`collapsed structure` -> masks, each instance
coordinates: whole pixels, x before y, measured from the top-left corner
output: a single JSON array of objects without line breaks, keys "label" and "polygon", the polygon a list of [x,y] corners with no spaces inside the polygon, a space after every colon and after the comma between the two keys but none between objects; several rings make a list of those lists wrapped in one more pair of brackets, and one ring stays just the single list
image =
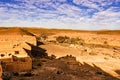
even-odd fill
[{"label": "collapsed structure", "polygon": [[1,76],[2,78],[2,68],[0,64],[0,80],[2,80]]},{"label": "collapsed structure", "polygon": [[[2,68],[3,66],[5,70],[12,72],[16,72],[28,70],[32,69],[32,60],[28,54],[26,50],[32,51],[31,50],[31,46],[26,43],[28,43],[34,45],[36,45],[36,40],[35,36],[34,36],[31,34],[30,33],[18,28],[19,29],[14,29],[13,31],[11,30],[12,31],[7,30],[5,31],[4,29],[1,35],[0,36],[0,60],[3,64],[2,63]],[[0,70],[0,74],[1,72],[3,70]]]}]

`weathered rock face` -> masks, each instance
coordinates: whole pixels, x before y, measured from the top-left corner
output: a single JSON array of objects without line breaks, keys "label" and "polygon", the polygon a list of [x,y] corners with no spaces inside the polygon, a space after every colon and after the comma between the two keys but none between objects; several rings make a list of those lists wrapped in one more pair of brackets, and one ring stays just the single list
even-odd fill
[{"label": "weathered rock face", "polygon": [[1,76],[2,78],[2,68],[0,64],[0,80],[2,80]]}]

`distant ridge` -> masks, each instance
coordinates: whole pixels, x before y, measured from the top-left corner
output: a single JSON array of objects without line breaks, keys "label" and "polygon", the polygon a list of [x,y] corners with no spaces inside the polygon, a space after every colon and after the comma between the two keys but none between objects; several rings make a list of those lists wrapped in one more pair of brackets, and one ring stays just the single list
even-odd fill
[{"label": "distant ridge", "polygon": [[34,36],[34,35],[26,30],[25,30],[21,28],[0,28],[0,35],[25,35]]},{"label": "distant ridge", "polygon": [[89,33],[102,34],[115,35],[120,35],[120,30],[79,30],[65,29],[55,29],[41,28],[22,28],[28,31],[36,34],[45,33],[53,33],[66,32],[71,32],[75,33],[73,32],[84,33]]},{"label": "distant ridge", "polygon": [[120,30],[79,30],[65,29],[55,29],[41,28],[35,28],[31,27],[33,28],[21,27],[0,27],[0,36],[1,34],[4,35],[8,35],[12,34],[10,35],[14,34],[15,36],[15,34],[22,35],[26,35],[35,36],[31,33],[37,34],[46,33],[52,33],[67,32],[77,32],[80,33],[78,32],[82,33],[80,32],[84,33],[88,33],[103,34],[116,35],[120,35]]}]

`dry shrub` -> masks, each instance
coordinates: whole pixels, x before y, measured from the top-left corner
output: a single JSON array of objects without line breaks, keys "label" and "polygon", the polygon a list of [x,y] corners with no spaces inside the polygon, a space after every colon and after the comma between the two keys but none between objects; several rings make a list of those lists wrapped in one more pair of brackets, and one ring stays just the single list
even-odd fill
[{"label": "dry shrub", "polygon": [[63,43],[70,38],[66,36],[58,36],[56,39],[57,42],[59,43]]},{"label": "dry shrub", "polygon": [[62,43],[73,44],[78,44],[82,45],[86,42],[84,40],[79,38],[80,37],[75,38],[71,38],[67,36],[58,36],[57,38],[56,36],[56,40],[58,43]]},{"label": "dry shrub", "polygon": [[98,54],[94,52],[90,52],[89,55],[96,55]]}]

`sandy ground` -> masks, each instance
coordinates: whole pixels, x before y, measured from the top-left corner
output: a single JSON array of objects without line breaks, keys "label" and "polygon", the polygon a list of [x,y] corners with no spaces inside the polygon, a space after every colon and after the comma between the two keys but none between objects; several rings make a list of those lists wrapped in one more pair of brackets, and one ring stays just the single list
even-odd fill
[{"label": "sandy ground", "polygon": [[[46,53],[48,53],[48,55],[52,55],[53,54],[57,56],[57,58],[60,57],[68,55],[72,55],[76,57],[76,58],[79,62],[84,64],[84,62],[93,66],[95,65],[99,67],[104,71],[111,75],[116,77],[120,79],[120,36],[118,35],[103,34],[99,34],[87,33],[88,32],[84,33],[74,32],[75,33],[71,32],[66,32],[68,33],[64,32],[57,32],[56,34],[48,36],[48,41],[51,40],[55,40],[55,37],[58,36],[65,36],[74,37],[78,37],[84,40],[86,44],[90,44],[88,45],[72,45],[66,46],[62,44],[46,43],[44,44],[46,45],[42,45],[38,46],[46,50]],[[20,29],[14,30],[11,31],[14,32],[18,32],[16,33],[12,33],[14,34],[18,34],[19,30]],[[103,47],[105,46],[104,43],[106,40],[109,46],[107,47]],[[5,31],[4,33],[8,34],[12,32]],[[3,35],[3,31],[2,30],[0,34]],[[118,48],[113,48],[114,46]],[[49,32],[49,30],[45,31],[48,32]],[[103,46],[98,46],[98,45],[102,45]],[[97,46],[93,46],[93,44],[95,45]],[[38,32],[40,32],[39,30]],[[22,34],[24,34],[23,32]],[[119,72],[116,72],[117,71]]]},{"label": "sandy ground", "polygon": [[[85,37],[81,34],[82,35],[79,35],[80,36],[87,41],[86,42],[90,41],[88,42],[91,44],[91,41],[92,43],[93,44],[94,42],[95,46],[97,43],[104,44],[100,42],[102,42],[102,38],[106,39],[110,44],[110,46],[118,46],[117,50],[110,47],[102,47],[105,45],[101,46],[97,46],[93,47],[93,45],[90,45],[89,46],[87,45],[82,46],[78,45],[74,45],[64,46],[60,44],[53,44],[49,43],[48,45],[48,43],[44,45],[39,46],[48,51],[45,51],[49,54],[47,55],[51,55],[53,54],[57,56],[58,57],[66,56],[67,55],[71,55],[75,56],[78,61],[82,63],[85,62],[91,65],[95,64],[95,65],[99,67],[103,70],[111,75],[112,75],[120,79],[120,74],[119,74],[114,71],[119,70],[120,70],[120,47],[119,49],[120,42],[119,44],[120,40],[120,36],[112,35],[114,36],[108,35],[102,35],[98,36],[98,37],[93,34],[90,34],[90,36]],[[77,35],[77,36],[75,34],[66,34],[60,33],[62,34],[59,34],[59,36],[62,35],[67,35],[67,36],[71,35],[71,37],[76,37],[78,36],[78,34]],[[58,36],[58,34],[51,36],[49,36],[48,40],[54,40],[54,37],[57,36]],[[94,40],[93,42],[92,41],[92,39],[88,40],[88,38],[92,38],[93,37],[97,38],[96,39],[96,43]],[[84,35],[88,35],[89,34],[84,34]],[[117,42],[116,43],[116,44],[113,43]],[[91,35],[92,37],[90,37]],[[111,41],[112,40],[114,41]],[[112,45],[113,44],[115,45]]]}]

